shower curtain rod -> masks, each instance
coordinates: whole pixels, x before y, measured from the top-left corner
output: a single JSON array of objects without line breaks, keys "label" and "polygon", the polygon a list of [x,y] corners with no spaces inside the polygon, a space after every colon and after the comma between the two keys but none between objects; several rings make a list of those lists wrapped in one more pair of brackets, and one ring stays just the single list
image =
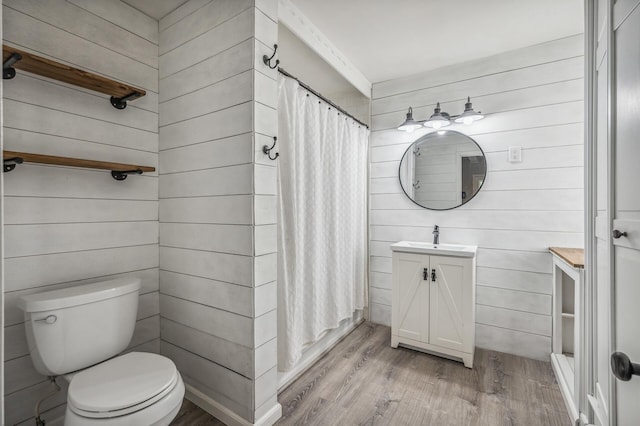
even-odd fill
[{"label": "shower curtain rod", "polygon": [[316,91],[296,77],[287,72],[283,68],[279,67],[278,71],[285,76],[291,78],[295,80],[305,89],[314,95],[333,107],[339,111],[359,124],[369,129],[369,126],[356,118],[352,115],[337,105],[333,102]]}]

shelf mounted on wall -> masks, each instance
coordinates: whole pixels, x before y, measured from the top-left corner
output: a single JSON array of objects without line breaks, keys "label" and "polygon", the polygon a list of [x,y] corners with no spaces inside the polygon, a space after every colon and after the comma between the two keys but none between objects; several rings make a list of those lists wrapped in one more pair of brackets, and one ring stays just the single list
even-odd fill
[{"label": "shelf mounted on wall", "polygon": [[4,172],[9,172],[15,169],[17,164],[28,163],[34,163],[74,167],[104,170],[110,170],[112,176],[115,180],[122,181],[126,179],[129,174],[141,174],[145,172],[151,172],[156,171],[154,167],[90,160],[29,153],[12,151],[3,151],[3,168]]},{"label": "shelf mounted on wall", "polygon": [[87,71],[82,70],[24,51],[3,44],[3,79],[11,79],[15,77],[17,69],[21,70],[105,94],[110,95],[110,102],[116,109],[125,109],[128,102],[146,95],[146,91]]}]

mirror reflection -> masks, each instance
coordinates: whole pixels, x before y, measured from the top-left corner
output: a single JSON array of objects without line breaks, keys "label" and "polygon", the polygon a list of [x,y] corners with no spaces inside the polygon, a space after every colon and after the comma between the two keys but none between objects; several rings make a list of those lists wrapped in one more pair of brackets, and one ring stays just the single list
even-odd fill
[{"label": "mirror reflection", "polygon": [[426,208],[436,210],[445,210],[458,207],[470,201],[479,191],[482,186],[486,176],[486,161],[483,151],[473,139],[459,132],[446,130],[434,132],[425,135],[417,140],[407,149],[400,163],[399,174],[400,183],[406,195],[415,203]]}]

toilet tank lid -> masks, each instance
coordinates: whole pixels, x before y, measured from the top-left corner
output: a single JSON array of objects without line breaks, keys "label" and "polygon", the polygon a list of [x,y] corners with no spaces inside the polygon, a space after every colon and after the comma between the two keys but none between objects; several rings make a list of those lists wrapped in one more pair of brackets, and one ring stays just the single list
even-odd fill
[{"label": "toilet tank lid", "polygon": [[47,291],[24,296],[18,299],[18,307],[26,312],[39,312],[48,311],[86,304],[108,299],[139,291],[140,287],[140,278],[120,278],[111,280],[80,285],[57,290]]}]

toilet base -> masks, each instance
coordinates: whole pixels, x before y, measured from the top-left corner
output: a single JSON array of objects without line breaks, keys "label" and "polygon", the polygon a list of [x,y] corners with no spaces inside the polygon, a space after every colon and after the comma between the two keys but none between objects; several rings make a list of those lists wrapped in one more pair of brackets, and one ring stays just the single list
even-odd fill
[{"label": "toilet base", "polygon": [[64,426],[168,426],[177,415],[182,405],[185,392],[185,387],[182,378],[178,374],[178,381],[172,391],[163,398],[152,405],[133,413],[123,416],[107,418],[90,418],[81,416],[72,411],[68,406],[65,413]]}]

